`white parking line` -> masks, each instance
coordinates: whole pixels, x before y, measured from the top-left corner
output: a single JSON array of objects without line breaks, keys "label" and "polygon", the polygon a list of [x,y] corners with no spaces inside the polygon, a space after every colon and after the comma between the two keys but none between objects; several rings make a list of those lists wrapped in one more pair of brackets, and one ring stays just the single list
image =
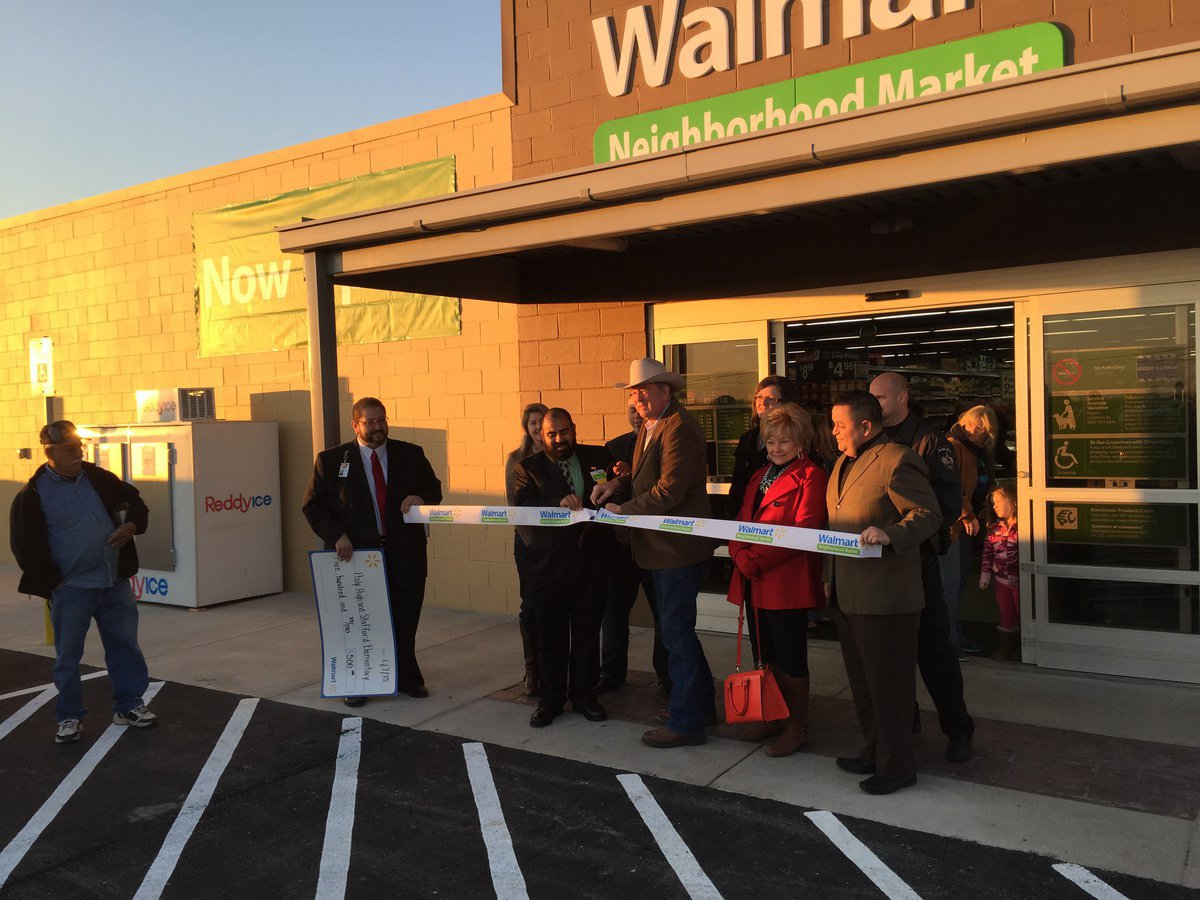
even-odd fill
[{"label": "white parking line", "polygon": [[202,769],[135,896],[135,900],[151,900],[160,896],[172,874],[183,850],[210,801],[216,786],[241,738],[258,702],[257,697],[240,701]]},{"label": "white parking line", "polygon": [[[0,887],[4,884],[32,845],[92,772],[120,737],[131,728],[126,725],[118,725],[114,723],[106,729],[25,826],[0,853]],[[148,705],[164,683],[155,682],[150,684],[143,696],[144,703]]]},{"label": "white parking line", "polygon": [[468,775],[472,788],[487,852],[493,885],[498,900],[528,900],[526,884],[517,860],[490,769],[484,746],[479,743],[467,743],[463,747]]},{"label": "white parking line", "polygon": [[56,688],[52,685],[43,690],[39,695],[26,703],[2,723],[0,723],[0,741],[26,720],[39,708],[57,695]]},{"label": "white parking line", "polygon": [[[19,690],[0,695],[0,701],[37,693],[47,689],[54,689],[54,684],[46,684]],[[95,672],[85,674],[81,676],[81,681],[93,679],[107,675],[107,670],[100,670]]]},{"label": "white parking line", "polygon": [[694,856],[645,785],[640,776],[633,774],[623,774],[616,776],[632,802],[686,891],[693,900],[721,900],[721,894],[699,865]]},{"label": "white parking line", "polygon": [[362,719],[357,717],[343,719],[330,804],[327,818],[316,893],[317,900],[332,900],[344,897],[351,854],[358,774],[361,751]]},{"label": "white parking line", "polygon": [[841,823],[832,813],[825,811],[813,811],[805,814],[847,858],[857,866],[885,895],[893,900],[920,900],[919,896]]},{"label": "white parking line", "polygon": [[1074,864],[1056,864],[1051,867],[1061,875],[1074,883],[1084,891],[1097,900],[1129,900],[1126,896],[1113,888],[1085,868]]}]

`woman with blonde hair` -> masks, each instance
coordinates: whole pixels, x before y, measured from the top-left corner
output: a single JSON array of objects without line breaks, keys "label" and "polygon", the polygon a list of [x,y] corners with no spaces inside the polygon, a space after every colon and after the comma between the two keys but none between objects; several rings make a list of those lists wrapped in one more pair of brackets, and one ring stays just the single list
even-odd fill
[{"label": "woman with blonde hair", "polygon": [[[518,573],[520,600],[519,624],[523,647],[525,667],[524,692],[526,696],[537,696],[539,692],[539,671],[538,638],[536,619],[528,600],[524,574],[526,545],[518,530],[514,535],[514,559]],[[515,465],[523,459],[544,449],[541,426],[548,407],[541,403],[530,403],[522,411],[521,424],[523,435],[520,445],[507,456],[505,467],[506,496],[508,505],[514,505],[515,479]]]},{"label": "woman with blonde hair", "polygon": [[959,601],[967,579],[967,574],[975,568],[972,562],[974,544],[973,539],[980,531],[979,515],[983,512],[990,492],[995,486],[995,471],[994,454],[999,428],[995,412],[987,406],[977,405],[962,413],[946,435],[956,455],[962,490],[962,502],[959,518],[949,526],[951,546],[939,559],[952,642],[962,658],[971,653],[978,653],[983,648],[965,639],[958,615]]},{"label": "woman with blonde hair", "polygon": [[[745,727],[739,736],[749,741],[775,737],[767,752],[774,757],[788,756],[806,745],[809,678],[807,651],[807,611],[824,606],[820,556],[811,552],[756,543],[730,541],[729,552],[735,568],[728,594],[730,602],[744,605],[755,660],[771,670],[790,711],[786,720]],[[814,431],[809,413],[793,402],[766,409],[761,426],[769,463],[751,475],[737,520],[760,524],[823,528],[826,524],[826,472],[809,457]]]}]

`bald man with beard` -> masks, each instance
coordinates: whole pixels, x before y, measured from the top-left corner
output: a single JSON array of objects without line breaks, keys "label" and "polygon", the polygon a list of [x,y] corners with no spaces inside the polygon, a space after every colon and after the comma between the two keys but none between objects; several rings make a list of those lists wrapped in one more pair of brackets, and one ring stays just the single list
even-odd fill
[{"label": "bald man with beard", "polygon": [[[921,572],[925,603],[921,613],[917,652],[918,669],[938,712],[940,727],[949,740],[945,756],[949,762],[964,763],[970,759],[974,723],[965,706],[963,680],[957,653],[951,642],[938,558],[949,546],[948,524],[958,519],[961,505],[961,488],[956,457],[946,438],[909,408],[910,391],[906,379],[897,372],[884,372],[871,381],[869,391],[879,402],[883,412],[883,428],[891,440],[912,449],[920,455],[928,468],[930,485],[936,495],[943,522],[938,533],[921,543]],[[919,718],[914,718],[914,729],[919,728]]]}]

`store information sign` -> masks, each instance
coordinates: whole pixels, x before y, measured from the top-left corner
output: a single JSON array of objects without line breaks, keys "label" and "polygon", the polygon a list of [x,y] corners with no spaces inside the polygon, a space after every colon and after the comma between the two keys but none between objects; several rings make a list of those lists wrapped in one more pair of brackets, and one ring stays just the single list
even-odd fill
[{"label": "store information sign", "polygon": [[310,559],[322,646],[322,695],[327,698],[397,694],[395,659],[396,655],[382,550],[354,551],[350,561],[342,562],[333,551],[310,552]]},{"label": "store information sign", "polygon": [[1002,81],[1064,66],[1063,34],[1050,23],[1037,23],[901,54],[608,122],[600,126],[594,137],[594,160],[601,163],[637,157],[735,136]]},{"label": "store information sign", "polygon": [[1115,478],[1146,479],[1186,479],[1188,475],[1187,425],[1189,404],[1185,384],[1188,348],[1132,347],[1054,352],[1047,361],[1046,379],[1050,394],[1047,401],[1047,435],[1051,477],[1062,479]]},{"label": "store information sign", "polygon": [[1163,547],[1188,547],[1188,524],[1190,507],[1183,504],[1114,504],[1055,502],[1050,504],[1051,536],[1054,541],[1066,543],[1111,544]]}]

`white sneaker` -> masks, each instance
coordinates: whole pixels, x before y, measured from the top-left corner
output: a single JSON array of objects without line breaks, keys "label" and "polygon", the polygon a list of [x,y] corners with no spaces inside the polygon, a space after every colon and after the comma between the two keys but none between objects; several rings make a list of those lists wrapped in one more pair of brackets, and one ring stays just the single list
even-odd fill
[{"label": "white sneaker", "polygon": [[158,722],[155,714],[149,711],[144,705],[123,713],[115,713],[113,719],[114,724],[123,725],[140,728],[152,726]]},{"label": "white sneaker", "polygon": [[55,736],[55,741],[60,744],[74,742],[79,740],[82,734],[82,726],[79,720],[75,719],[67,719],[58,723],[57,732]]}]

